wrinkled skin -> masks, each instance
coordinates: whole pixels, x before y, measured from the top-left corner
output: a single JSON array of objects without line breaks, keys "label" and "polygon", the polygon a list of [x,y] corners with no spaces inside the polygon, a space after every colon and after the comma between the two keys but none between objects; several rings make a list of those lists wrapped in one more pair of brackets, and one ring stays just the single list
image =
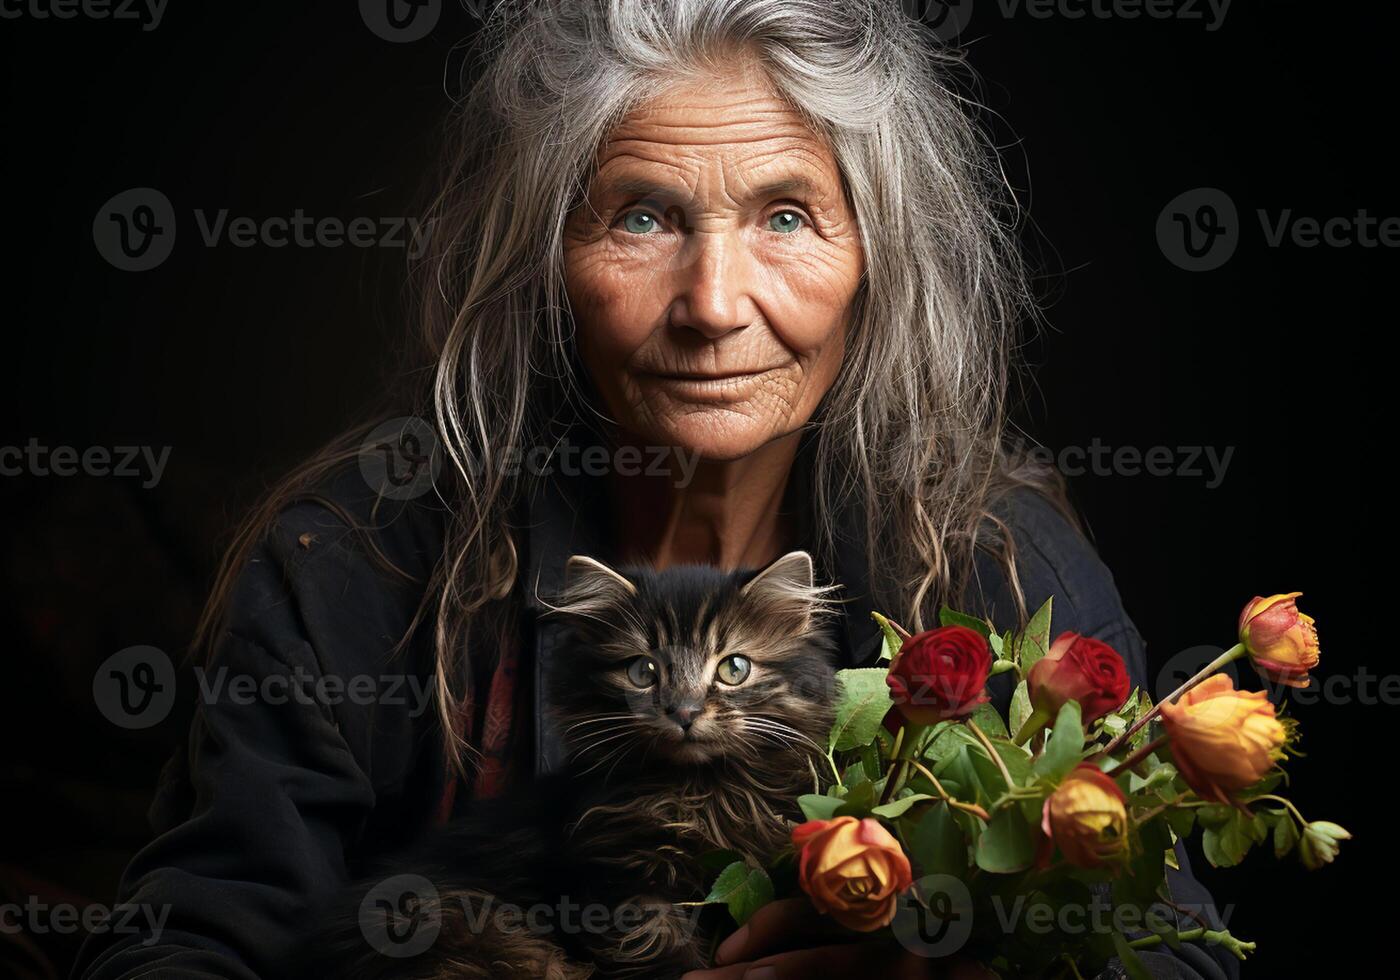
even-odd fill
[{"label": "wrinkled skin", "polygon": [[599,153],[599,169],[584,206],[576,210],[566,227],[566,281],[583,363],[611,416],[635,437],[652,444],[683,447],[707,460],[739,460],[807,423],[841,368],[851,305],[864,269],[856,224],[832,152],[751,68],[727,77],[683,83],[643,106],[621,123]]}]

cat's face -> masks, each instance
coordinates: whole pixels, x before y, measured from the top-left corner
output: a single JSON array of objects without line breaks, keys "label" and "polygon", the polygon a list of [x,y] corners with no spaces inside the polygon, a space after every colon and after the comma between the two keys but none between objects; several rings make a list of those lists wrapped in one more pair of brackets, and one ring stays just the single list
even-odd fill
[{"label": "cat's face", "polygon": [[812,559],[804,552],[792,552],[759,572],[726,572],[706,567],[679,567],[660,572],[631,569],[616,571],[594,560],[577,556],[569,560],[568,585],[555,610],[572,626],[572,640],[553,679],[551,698],[573,757],[582,765],[601,765],[628,760],[703,766],[722,759],[751,764],[790,754],[796,765],[813,751],[824,752],[834,694],[834,655],[825,629],[825,589],[813,585]]}]

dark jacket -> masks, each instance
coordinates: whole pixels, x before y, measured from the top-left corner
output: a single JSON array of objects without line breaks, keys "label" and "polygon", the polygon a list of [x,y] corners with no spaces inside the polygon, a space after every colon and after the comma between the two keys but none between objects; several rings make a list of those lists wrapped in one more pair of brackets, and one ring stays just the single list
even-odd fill
[{"label": "dark jacket", "polygon": [[[119,901],[170,909],[162,934],[93,935],[83,949],[74,975],[95,978],[136,977],[158,967],[174,976],[277,977],[305,937],[312,909],[353,875],[360,860],[403,846],[426,828],[445,793],[439,725],[428,697],[431,662],[429,628],[411,629],[424,585],[442,550],[444,514],[432,495],[373,507],[373,494],[353,466],[325,486],[323,499],[290,505],[240,574],[226,627],[204,671],[206,689],[241,675],[274,696],[201,695],[186,743],[166,765],[150,814],[155,837],[130,863],[120,885]],[[559,743],[533,702],[554,645],[548,619],[540,624],[534,596],[551,594],[569,554],[583,552],[609,559],[602,480],[551,477],[521,502],[520,523],[526,602],[521,618],[521,713],[534,724],[516,725],[511,753],[518,779],[556,763]],[[1109,641],[1124,656],[1135,684],[1146,683],[1144,644],[1123,609],[1111,575],[1088,543],[1051,504],[1030,491],[1016,491],[998,508],[1016,541],[1020,582],[1030,609],[1054,595],[1054,630],[1073,630]],[[877,657],[880,643],[866,596],[865,551],[848,522],[835,566],[820,573],[845,587],[840,655],[847,665],[869,664]],[[1187,946],[1178,954],[1144,954],[1157,977],[1237,977],[1239,967],[1221,950]],[[1010,585],[990,557],[978,559],[977,595],[968,605],[1003,629],[1016,623]],[[1191,877],[1182,852],[1183,873],[1170,873],[1170,887],[1178,904],[1209,905],[1210,897]],[[286,677],[324,686],[314,698],[278,697]],[[991,686],[994,702],[1005,713],[1011,693],[1010,676],[1000,675]],[[375,548],[406,576],[389,571],[371,554]],[[392,651],[412,631],[404,651]],[[373,530],[355,530],[346,517]]]}]

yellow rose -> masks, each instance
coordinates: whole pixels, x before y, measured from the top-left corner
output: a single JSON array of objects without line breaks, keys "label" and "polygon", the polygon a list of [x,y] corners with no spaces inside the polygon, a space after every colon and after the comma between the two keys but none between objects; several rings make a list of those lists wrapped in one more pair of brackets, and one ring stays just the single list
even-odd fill
[{"label": "yellow rose", "polygon": [[796,827],[791,835],[799,857],[799,882],[816,909],[850,929],[866,932],[880,928],[893,920],[898,896],[912,885],[911,866],[900,845],[876,819],[843,816],[828,820],[813,820]]},{"label": "yellow rose", "polygon": [[1049,856],[1048,847],[1057,845],[1069,863],[1086,869],[1103,867],[1127,855],[1128,830],[1124,796],[1114,781],[1105,773],[1093,765],[1081,762],[1045,801],[1042,812],[1042,829],[1046,837],[1047,850],[1042,854],[1042,864]]},{"label": "yellow rose", "polygon": [[1242,610],[1239,626],[1239,636],[1257,670],[1268,679],[1293,687],[1304,688],[1309,682],[1308,671],[1318,665],[1320,651],[1318,635],[1313,618],[1301,613],[1294,600],[1303,593],[1295,592],[1255,598]]},{"label": "yellow rose", "polygon": [[1266,693],[1237,691],[1230,676],[1217,673],[1183,695],[1176,703],[1162,702],[1161,717],[1177,768],[1186,782],[1201,798],[1229,805],[1232,793],[1255,784],[1267,774],[1282,753],[1287,736]]}]

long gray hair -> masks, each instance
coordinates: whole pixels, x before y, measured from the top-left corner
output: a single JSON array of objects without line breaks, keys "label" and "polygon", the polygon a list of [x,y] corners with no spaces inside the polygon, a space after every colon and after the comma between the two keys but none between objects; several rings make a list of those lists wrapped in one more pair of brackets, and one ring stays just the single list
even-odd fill
[{"label": "long gray hair", "polygon": [[[584,200],[599,146],[633,107],[681,78],[732,69],[738,57],[754,58],[774,87],[832,147],[859,225],[867,270],[855,301],[842,373],[812,420],[815,551],[830,558],[837,510],[854,501],[866,515],[872,593],[911,629],[923,628],[941,601],[954,601],[968,584],[974,549],[993,543],[1014,579],[1014,555],[989,510],[999,488],[1011,481],[1003,447],[1015,335],[1032,310],[1011,230],[1015,218],[999,163],[954,84],[963,63],[904,13],[899,0],[509,0],[496,4],[480,37],[469,83],[454,115],[452,143],[429,215],[431,236],[421,261],[421,365],[435,365],[419,394],[421,412],[433,419],[447,461],[437,487],[451,511],[444,551],[421,612],[435,623],[437,705],[448,737],[448,758],[459,765],[472,749],[452,735],[455,708],[467,697],[469,638],[516,587],[520,569],[508,516],[522,486],[510,461],[547,441],[560,404],[540,394],[553,388],[578,411],[594,411],[572,354],[572,324],[562,275],[565,218]],[[226,561],[205,628],[251,543],[286,501],[355,450],[349,442],[298,471],[253,519]]]}]

